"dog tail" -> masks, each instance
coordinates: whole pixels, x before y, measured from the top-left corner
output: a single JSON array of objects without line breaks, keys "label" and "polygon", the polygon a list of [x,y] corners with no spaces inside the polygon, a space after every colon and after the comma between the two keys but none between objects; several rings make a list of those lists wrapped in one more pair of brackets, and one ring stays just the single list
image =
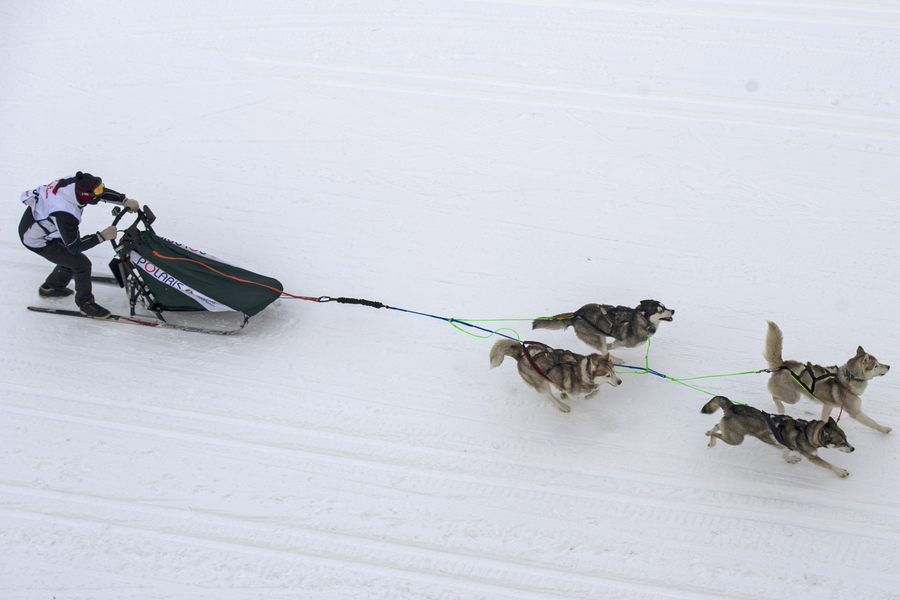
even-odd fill
[{"label": "dog tail", "polygon": [[729,399],[723,396],[716,396],[703,406],[700,413],[707,414],[714,413],[717,409],[721,408],[726,414],[730,413],[733,404]]},{"label": "dog tail", "polygon": [[777,369],[783,366],[784,362],[782,357],[783,339],[783,335],[781,329],[774,323],[768,320],[768,328],[765,340],[764,357],[770,369]]},{"label": "dog tail", "polygon": [[537,329],[564,330],[573,325],[575,321],[576,315],[573,313],[563,313],[565,314],[556,315],[552,317],[536,319],[533,321],[532,328]]},{"label": "dog tail", "polygon": [[490,352],[490,368],[492,369],[500,365],[506,356],[514,358],[517,360],[523,355],[523,349],[522,344],[514,340],[506,339],[499,340],[495,343]]}]

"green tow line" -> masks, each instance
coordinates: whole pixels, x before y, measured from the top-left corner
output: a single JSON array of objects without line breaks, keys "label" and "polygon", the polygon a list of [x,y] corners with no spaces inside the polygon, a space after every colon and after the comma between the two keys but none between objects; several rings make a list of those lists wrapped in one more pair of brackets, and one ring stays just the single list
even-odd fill
[{"label": "green tow line", "polygon": [[[658,372],[649,367],[649,356],[651,340],[648,336],[644,368],[622,365],[614,365],[631,371],[616,371],[616,374],[652,374],[679,384],[699,392],[712,396],[719,395],[684,382],[704,379],[717,378],[770,372],[766,369],[724,374],[709,375],[683,378],[675,378]],[[458,323],[463,324],[481,322],[518,321],[553,320],[553,318],[525,319],[457,319],[451,318],[447,320],[453,327],[462,332],[484,340],[496,334],[510,339],[514,338],[500,333],[504,331],[512,333],[521,344],[521,338],[516,330],[509,328],[502,328],[491,331],[482,329],[489,332],[484,336],[462,328]],[[739,402],[735,404],[744,404]]]}]

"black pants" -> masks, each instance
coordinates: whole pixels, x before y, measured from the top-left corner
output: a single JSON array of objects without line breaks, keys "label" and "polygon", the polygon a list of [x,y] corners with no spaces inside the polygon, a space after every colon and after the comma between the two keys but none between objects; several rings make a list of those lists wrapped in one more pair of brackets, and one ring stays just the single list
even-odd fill
[{"label": "black pants", "polygon": [[[89,258],[82,253],[76,254],[71,254],[60,239],[54,239],[42,248],[25,247],[53,263],[57,265],[47,278],[42,287],[49,288],[65,288],[74,277],[75,283],[75,303],[80,306],[92,297],[92,285],[91,280],[92,264]],[[20,240],[24,234],[22,227],[27,219],[23,218],[20,227]]]}]

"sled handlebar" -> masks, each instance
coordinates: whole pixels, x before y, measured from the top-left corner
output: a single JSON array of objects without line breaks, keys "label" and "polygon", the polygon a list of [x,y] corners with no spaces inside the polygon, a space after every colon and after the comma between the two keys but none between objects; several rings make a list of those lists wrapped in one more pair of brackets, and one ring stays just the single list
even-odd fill
[{"label": "sled handlebar", "polygon": [[127,211],[125,211],[120,207],[117,206],[112,209],[112,215],[115,217],[111,225],[116,226],[118,223],[124,216]]},{"label": "sled handlebar", "polygon": [[[152,224],[155,220],[155,216],[149,208],[145,205],[142,210],[137,210],[137,217],[135,224],[139,221],[143,221],[147,225]],[[119,222],[128,212],[121,207],[117,206],[112,209],[112,214],[114,218],[112,225],[117,226]]]},{"label": "sled handlebar", "polygon": [[[126,228],[126,231],[136,227],[138,223],[143,222],[148,229],[155,220],[155,216],[146,204],[141,211],[141,208],[137,211],[135,220],[131,225]],[[112,226],[117,226],[124,216],[128,215],[128,211],[119,206],[115,206],[112,210],[113,219]],[[117,245],[115,240],[110,240],[114,249],[116,249]]]}]

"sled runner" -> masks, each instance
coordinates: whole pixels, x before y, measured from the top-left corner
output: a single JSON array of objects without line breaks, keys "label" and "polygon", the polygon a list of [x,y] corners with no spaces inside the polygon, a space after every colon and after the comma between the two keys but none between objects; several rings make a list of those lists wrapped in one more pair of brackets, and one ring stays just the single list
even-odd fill
[{"label": "sled runner", "polygon": [[[198,250],[161,237],[154,232],[151,226],[157,217],[145,206],[136,213],[136,219],[124,232],[118,242],[112,242],[117,256],[108,264],[115,279],[95,277],[94,281],[100,283],[116,283],[125,290],[130,306],[130,316],[112,315],[112,321],[220,335],[234,333],[243,328],[249,319],[281,296],[283,288],[279,281],[238,267]],[[200,311],[242,314],[243,320],[237,328],[224,331],[172,324],[167,322],[164,313]],[[62,315],[83,316],[76,311],[28,307],[32,310]],[[115,227],[127,213],[117,208],[113,210]],[[153,316],[148,320],[146,315],[137,315],[138,305]]]}]

